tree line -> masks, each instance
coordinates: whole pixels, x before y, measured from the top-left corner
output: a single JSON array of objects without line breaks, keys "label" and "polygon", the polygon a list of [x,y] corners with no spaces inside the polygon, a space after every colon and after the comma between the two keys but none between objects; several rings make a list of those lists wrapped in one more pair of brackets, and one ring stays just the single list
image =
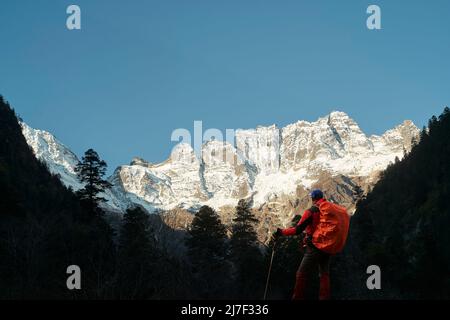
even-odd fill
[{"label": "tree line", "polygon": [[[261,298],[263,290],[266,248],[258,242],[254,226],[256,219],[245,200],[238,203],[232,225],[228,228],[222,223],[217,212],[209,207],[203,205],[196,213],[185,239],[186,255],[179,257],[172,254],[159,244],[150,215],[141,207],[130,208],[126,212],[119,227],[114,229],[107,221],[107,213],[103,208],[104,192],[110,185],[104,178],[107,165],[93,149],[88,149],[75,169],[84,188],[75,192],[64,186],[57,176],[52,175],[44,164],[37,160],[22,134],[18,119],[14,111],[4,99],[0,97],[0,231],[0,298],[7,299],[185,299]],[[82,290],[69,290],[66,286],[66,268],[73,264],[78,265],[82,272]]]},{"label": "tree line", "polygon": [[[382,173],[378,182],[370,192],[358,202],[355,214],[351,221],[349,240],[344,253],[338,259],[335,269],[338,289],[336,293],[339,298],[384,299],[450,299],[450,293],[450,234],[447,229],[450,224],[450,207],[448,203],[450,196],[450,110],[447,106],[439,117],[433,116],[421,131],[420,138],[402,160],[389,165]],[[366,284],[367,275],[366,270],[369,265],[376,265],[380,267],[382,281],[380,290],[368,290]]]},{"label": "tree line", "polygon": [[[268,297],[272,299],[290,299],[297,268],[302,256],[298,236],[280,239],[275,245],[272,241],[266,245],[258,241],[254,227],[257,220],[246,200],[238,201],[231,226],[224,225],[215,209],[204,206],[197,211],[182,241],[187,254],[173,255],[158,239],[153,217],[140,207],[131,208],[124,214],[119,227],[113,229],[107,220],[108,214],[101,205],[105,200],[102,195],[109,184],[104,179],[106,164],[93,149],[88,150],[75,170],[86,187],[76,192],[65,187],[57,176],[52,175],[43,163],[37,160],[22,134],[17,114],[0,95],[0,299],[262,299],[271,251],[276,248]],[[450,192],[450,110],[446,107],[440,116],[431,118],[427,127],[422,130],[420,139],[403,159],[392,164],[384,171],[375,187],[365,196],[358,187],[353,191],[358,206],[351,222],[348,243],[343,253],[335,257],[331,271],[333,299],[359,299],[448,298],[450,294],[450,257],[448,228],[450,216],[448,202]],[[382,290],[368,290],[366,286],[366,267],[373,264],[380,266],[382,273]],[[68,290],[66,268],[74,263],[82,269],[82,290]],[[292,222],[294,226],[300,217],[296,215]]]}]

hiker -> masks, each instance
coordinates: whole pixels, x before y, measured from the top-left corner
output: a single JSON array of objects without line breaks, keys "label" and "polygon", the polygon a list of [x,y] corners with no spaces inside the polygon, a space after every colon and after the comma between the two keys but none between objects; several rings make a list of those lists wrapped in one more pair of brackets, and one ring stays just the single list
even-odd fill
[{"label": "hiker", "polygon": [[277,230],[273,235],[275,240],[281,236],[290,236],[304,233],[303,243],[304,255],[296,274],[296,282],[292,299],[297,300],[305,299],[305,293],[311,280],[316,276],[317,269],[319,269],[320,282],[319,297],[320,300],[328,300],[330,297],[330,278],[329,274],[330,258],[332,255],[342,250],[346,240],[349,224],[349,217],[345,208],[337,205],[326,200],[321,190],[315,189],[310,194],[313,204],[309,209],[305,210],[298,224],[294,227],[283,229],[277,228]]}]

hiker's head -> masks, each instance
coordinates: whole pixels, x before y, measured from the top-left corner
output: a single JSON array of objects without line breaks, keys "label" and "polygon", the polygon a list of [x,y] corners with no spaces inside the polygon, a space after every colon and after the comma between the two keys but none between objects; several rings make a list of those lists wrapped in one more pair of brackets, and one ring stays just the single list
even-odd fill
[{"label": "hiker's head", "polygon": [[324,197],[323,193],[320,189],[317,189],[313,190],[310,194],[310,196],[313,202],[315,202],[323,198]]}]

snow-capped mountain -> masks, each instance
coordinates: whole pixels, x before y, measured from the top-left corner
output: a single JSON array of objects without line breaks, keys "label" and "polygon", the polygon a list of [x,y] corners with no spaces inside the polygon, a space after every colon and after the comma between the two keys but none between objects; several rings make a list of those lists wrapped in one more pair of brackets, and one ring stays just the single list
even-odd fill
[{"label": "snow-capped mountain", "polygon": [[42,130],[33,129],[23,122],[21,122],[22,132],[25,137],[28,144],[32,148],[36,158],[44,162],[53,174],[58,175],[64,184],[71,187],[75,190],[82,188],[82,184],[78,181],[74,169],[79,160],[74,153],[60,142],[51,134]]},{"label": "snow-capped mountain", "polygon": [[[65,186],[72,188],[75,192],[83,187],[83,184],[79,182],[75,171],[75,167],[79,161],[78,157],[67,147],[59,141],[51,134],[45,131],[31,128],[26,123],[22,122],[20,123],[22,132],[28,144],[32,149],[37,159],[45,163],[51,173],[58,176]],[[107,190],[105,194],[101,195],[108,201],[105,205],[106,208],[112,211],[124,211],[125,207],[123,202],[116,199],[110,190]]]},{"label": "snow-capped mountain", "polygon": [[[166,210],[177,207],[192,208],[205,204],[218,208],[228,205],[235,205],[238,199],[251,197],[255,206],[260,206],[280,196],[295,196],[300,188],[307,190],[320,181],[325,174],[330,177],[341,176],[367,181],[372,183],[376,180],[377,174],[397,157],[401,159],[419,137],[419,130],[411,121],[407,121],[379,136],[366,136],[356,122],[343,112],[336,111],[314,122],[300,121],[279,129],[276,125],[245,130],[237,130],[235,134],[235,145],[216,140],[206,141],[202,146],[200,160],[190,145],[180,144],[175,147],[169,159],[159,164],[152,164],[136,157],[130,164],[119,166],[108,180],[114,185],[106,194],[107,204],[112,209],[122,211],[135,204],[139,204],[151,212],[159,209]],[[22,123],[23,133],[38,159],[46,163],[51,172],[59,175],[63,183],[77,190],[82,187],[76,178],[74,168],[78,160],[75,154],[47,132],[33,129]]]}]

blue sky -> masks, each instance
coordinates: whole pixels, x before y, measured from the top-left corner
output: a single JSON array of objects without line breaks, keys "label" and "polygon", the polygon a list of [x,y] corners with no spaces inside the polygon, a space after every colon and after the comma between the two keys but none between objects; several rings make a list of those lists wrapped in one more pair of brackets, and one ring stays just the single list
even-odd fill
[{"label": "blue sky", "polygon": [[[346,111],[369,134],[379,134],[408,118],[422,127],[431,115],[440,113],[450,102],[450,0],[420,1],[299,1],[229,0],[187,1],[39,0],[2,0],[0,4],[0,92],[30,126],[50,131],[79,155],[90,147],[96,149],[112,168],[129,162],[134,155],[156,163],[167,158],[173,145],[170,140],[172,130],[179,128],[193,129],[193,120],[203,120],[203,128],[250,128],[274,123],[283,126],[301,119],[312,121],[334,110]],[[66,7],[72,3],[80,6],[82,11],[82,31],[66,30]],[[369,31],[366,27],[366,8],[371,4],[380,5],[382,12],[382,31]]]}]

